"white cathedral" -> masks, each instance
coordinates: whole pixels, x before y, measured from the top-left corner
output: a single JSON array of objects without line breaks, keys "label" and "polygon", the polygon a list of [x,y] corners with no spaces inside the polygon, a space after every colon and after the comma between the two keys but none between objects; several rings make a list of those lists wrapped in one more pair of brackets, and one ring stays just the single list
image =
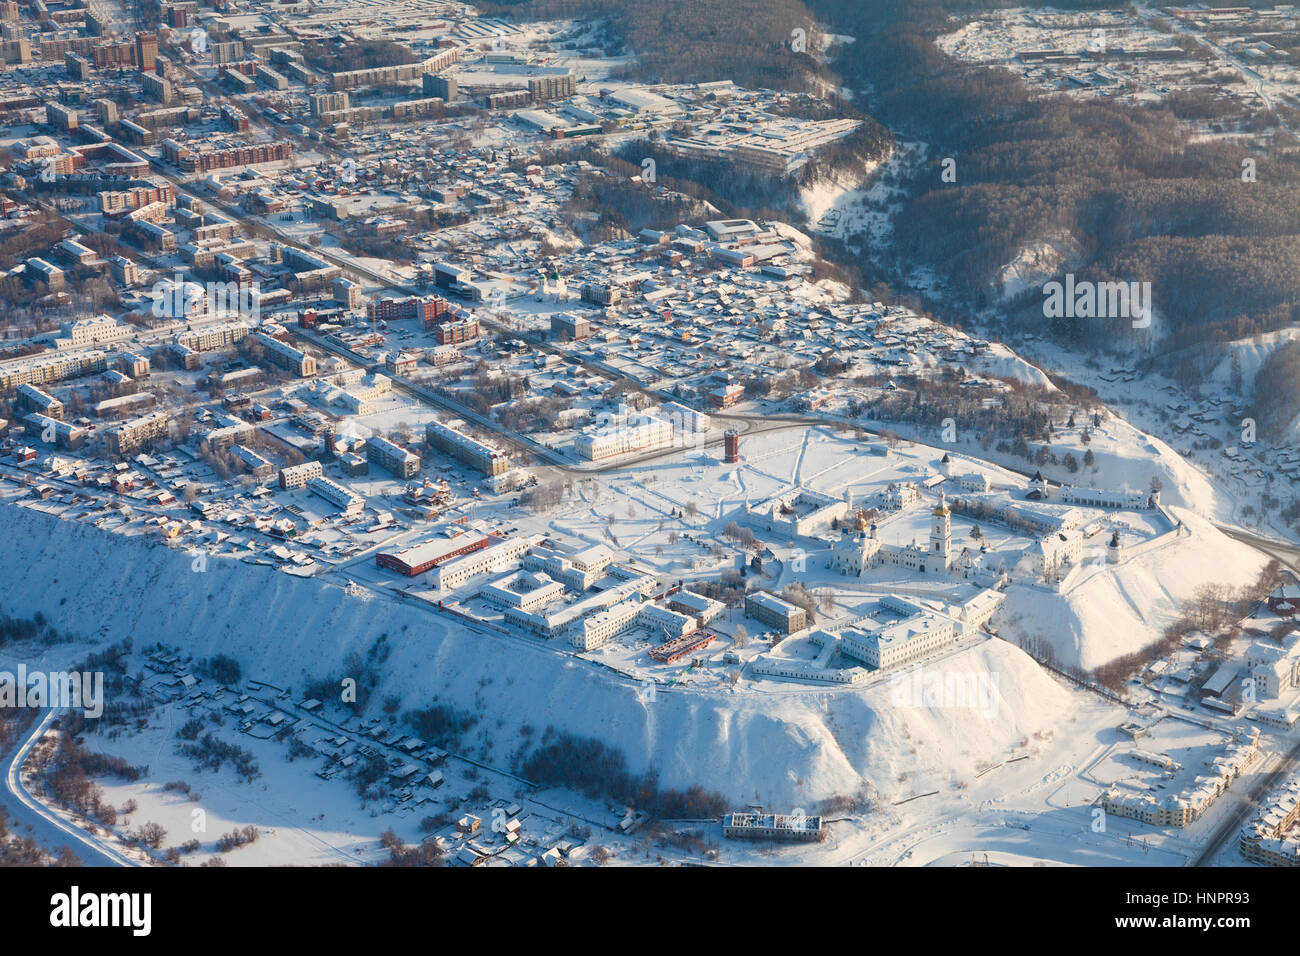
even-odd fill
[{"label": "white cathedral", "polygon": [[884,544],[877,536],[877,530],[874,524],[869,525],[861,508],[857,514],[853,529],[844,529],[841,538],[832,547],[830,567],[844,574],[860,575],[868,568],[879,565],[893,565],[905,567],[921,573],[950,572],[954,563],[951,535],[951,513],[946,504],[946,496],[941,491],[938,506],[933,509],[928,548],[915,544],[903,546]]}]

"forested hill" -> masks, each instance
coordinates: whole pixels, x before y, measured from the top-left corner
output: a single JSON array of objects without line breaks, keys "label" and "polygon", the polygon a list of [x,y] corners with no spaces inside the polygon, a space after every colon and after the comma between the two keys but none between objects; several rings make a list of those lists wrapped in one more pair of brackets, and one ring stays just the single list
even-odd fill
[{"label": "forested hill", "polygon": [[673,83],[731,80],[744,87],[796,91],[819,89],[829,74],[808,52],[794,52],[790,46],[794,29],[803,29],[811,40],[818,19],[800,0],[496,0],[475,4],[483,13],[525,19],[581,19],[604,22],[610,35],[621,50],[636,56],[625,75],[628,80]]},{"label": "forested hill", "polygon": [[661,175],[682,184],[692,181],[704,188],[697,195],[734,215],[791,216],[799,188],[846,168],[886,158],[894,143],[887,129],[851,101],[838,98],[842,79],[807,51],[795,49],[796,31],[800,31],[807,50],[822,50],[827,39],[820,33],[817,16],[797,0],[493,0],[476,5],[486,14],[523,19],[582,19],[599,25],[606,54],[632,53],[632,61],[615,75],[633,82],[691,83],[730,80],[744,87],[770,89],[796,94],[781,109],[789,115],[813,119],[854,118],[862,122],[857,131],[820,151],[816,162],[804,165],[795,176],[779,180],[723,161],[684,160],[659,144],[647,141],[624,146],[625,158],[654,157]]},{"label": "forested hill", "polygon": [[[1267,152],[1229,143],[1196,141],[1187,120],[1208,107],[1185,99],[1154,108],[1031,94],[1020,79],[1001,69],[964,65],[942,54],[932,40],[955,25],[948,15],[1013,5],[977,0],[885,0],[864,4],[849,0],[810,0],[811,8],[833,29],[860,38],[833,66],[852,87],[873,90],[872,109],[892,129],[927,141],[935,167],[922,175],[911,198],[896,219],[897,251],[906,263],[929,266],[976,306],[995,302],[997,270],[1034,242],[1068,235],[1082,259],[1071,271],[1097,280],[1150,281],[1156,307],[1167,320],[1155,354],[1177,356],[1176,367],[1193,376],[1218,357],[1217,343],[1295,324],[1300,296],[1300,164],[1294,139],[1284,131],[1271,132]],[[1056,333],[1085,347],[1115,344],[1113,325],[1064,321]],[[1260,109],[1254,116],[1228,117],[1258,136],[1276,128],[1279,117]],[[958,160],[957,183],[943,183],[938,165],[947,156]],[[1247,154],[1257,162],[1255,182],[1241,181],[1242,160]],[[1040,297],[1022,310],[1025,321],[1043,322]],[[1093,8],[1115,4],[1058,2],[1053,7]]]},{"label": "forested hill", "polygon": [[[1140,106],[1031,91],[1018,77],[1001,68],[964,64],[945,55],[933,41],[971,14],[1024,5],[1017,0],[734,0],[509,0],[485,6],[485,12],[524,19],[581,18],[602,24],[610,51],[635,53],[627,80],[683,82],[730,79],[747,86],[819,91],[839,82],[859,95],[832,107],[871,123],[859,144],[865,155],[889,140],[875,119],[894,133],[926,142],[930,165],[917,171],[902,209],[893,215],[893,246],[871,247],[877,262],[852,261],[849,243],[832,251],[868,285],[883,281],[905,293],[904,276],[921,266],[946,281],[948,303],[928,303],[942,315],[964,307],[996,307],[1005,325],[1029,324],[1085,351],[1133,345],[1165,371],[1193,383],[1223,357],[1222,343],[1294,325],[1300,316],[1300,150],[1278,121],[1300,130],[1300,112],[1280,117],[1263,108],[1235,116],[1215,115],[1221,104],[1175,96],[1157,106]],[[1045,242],[1063,245],[1072,257],[1058,268],[1097,281],[1149,282],[1160,323],[1153,331],[1043,316],[1041,290],[1029,285],[1017,300],[1003,301],[1002,268]],[[663,155],[661,172],[705,187],[702,195],[756,211],[788,207],[776,193],[717,169],[700,169]],[[856,38],[827,65],[790,49],[791,31],[807,24]],[[1242,131],[1265,147],[1194,135],[1193,122],[1212,120]],[[1115,9],[1114,0],[1053,0],[1053,9]],[[947,157],[957,160],[957,182],[944,183],[939,165]],[[1240,175],[1245,154],[1256,162],[1255,182],[1244,182]],[[1272,366],[1291,371],[1289,356],[1279,356]],[[1272,0],[1249,0],[1250,6],[1272,6]]]}]

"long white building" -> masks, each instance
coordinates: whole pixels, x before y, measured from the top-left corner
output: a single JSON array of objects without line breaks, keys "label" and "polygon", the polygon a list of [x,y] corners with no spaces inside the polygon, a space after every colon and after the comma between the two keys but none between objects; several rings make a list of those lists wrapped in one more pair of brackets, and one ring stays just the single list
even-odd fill
[{"label": "long white building", "polygon": [[666,447],[673,442],[673,427],[671,423],[655,416],[643,415],[622,416],[612,425],[578,436],[575,440],[575,451],[582,459],[595,461],[640,451]]},{"label": "long white building", "polygon": [[365,505],[365,499],[327,477],[317,475],[307,480],[307,488],[314,493],[335,505],[344,514],[355,514],[361,512]]},{"label": "long white building", "polygon": [[509,570],[520,561],[524,554],[542,539],[537,535],[523,535],[499,540],[482,549],[448,561],[435,567],[432,572],[432,586],[441,591],[454,590],[474,577],[484,573]]}]

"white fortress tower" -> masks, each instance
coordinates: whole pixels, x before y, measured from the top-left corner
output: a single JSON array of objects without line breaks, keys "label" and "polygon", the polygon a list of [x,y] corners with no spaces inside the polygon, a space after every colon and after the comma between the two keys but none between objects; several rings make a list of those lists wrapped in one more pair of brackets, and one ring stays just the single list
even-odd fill
[{"label": "white fortress tower", "polygon": [[945,570],[950,569],[952,560],[950,512],[946,504],[946,496],[941,490],[939,498],[939,505],[934,509],[930,537],[929,557],[935,560],[936,565],[941,564]]},{"label": "white fortress tower", "polygon": [[1115,529],[1107,546],[1107,562],[1110,564],[1118,564],[1123,555],[1123,547],[1120,541],[1120,534],[1118,529]]}]

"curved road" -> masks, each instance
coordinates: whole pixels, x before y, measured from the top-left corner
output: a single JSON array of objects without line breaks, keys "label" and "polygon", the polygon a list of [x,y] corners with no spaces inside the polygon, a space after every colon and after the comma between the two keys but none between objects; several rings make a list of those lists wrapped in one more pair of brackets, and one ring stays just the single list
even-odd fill
[{"label": "curved road", "polygon": [[16,749],[6,769],[4,792],[0,796],[0,801],[18,826],[30,825],[33,838],[50,850],[69,845],[87,866],[141,866],[139,862],[127,857],[82,829],[60,817],[35,798],[27,789],[22,780],[22,769],[35,746],[56,718],[64,711],[60,708],[46,709],[29,735]]}]

